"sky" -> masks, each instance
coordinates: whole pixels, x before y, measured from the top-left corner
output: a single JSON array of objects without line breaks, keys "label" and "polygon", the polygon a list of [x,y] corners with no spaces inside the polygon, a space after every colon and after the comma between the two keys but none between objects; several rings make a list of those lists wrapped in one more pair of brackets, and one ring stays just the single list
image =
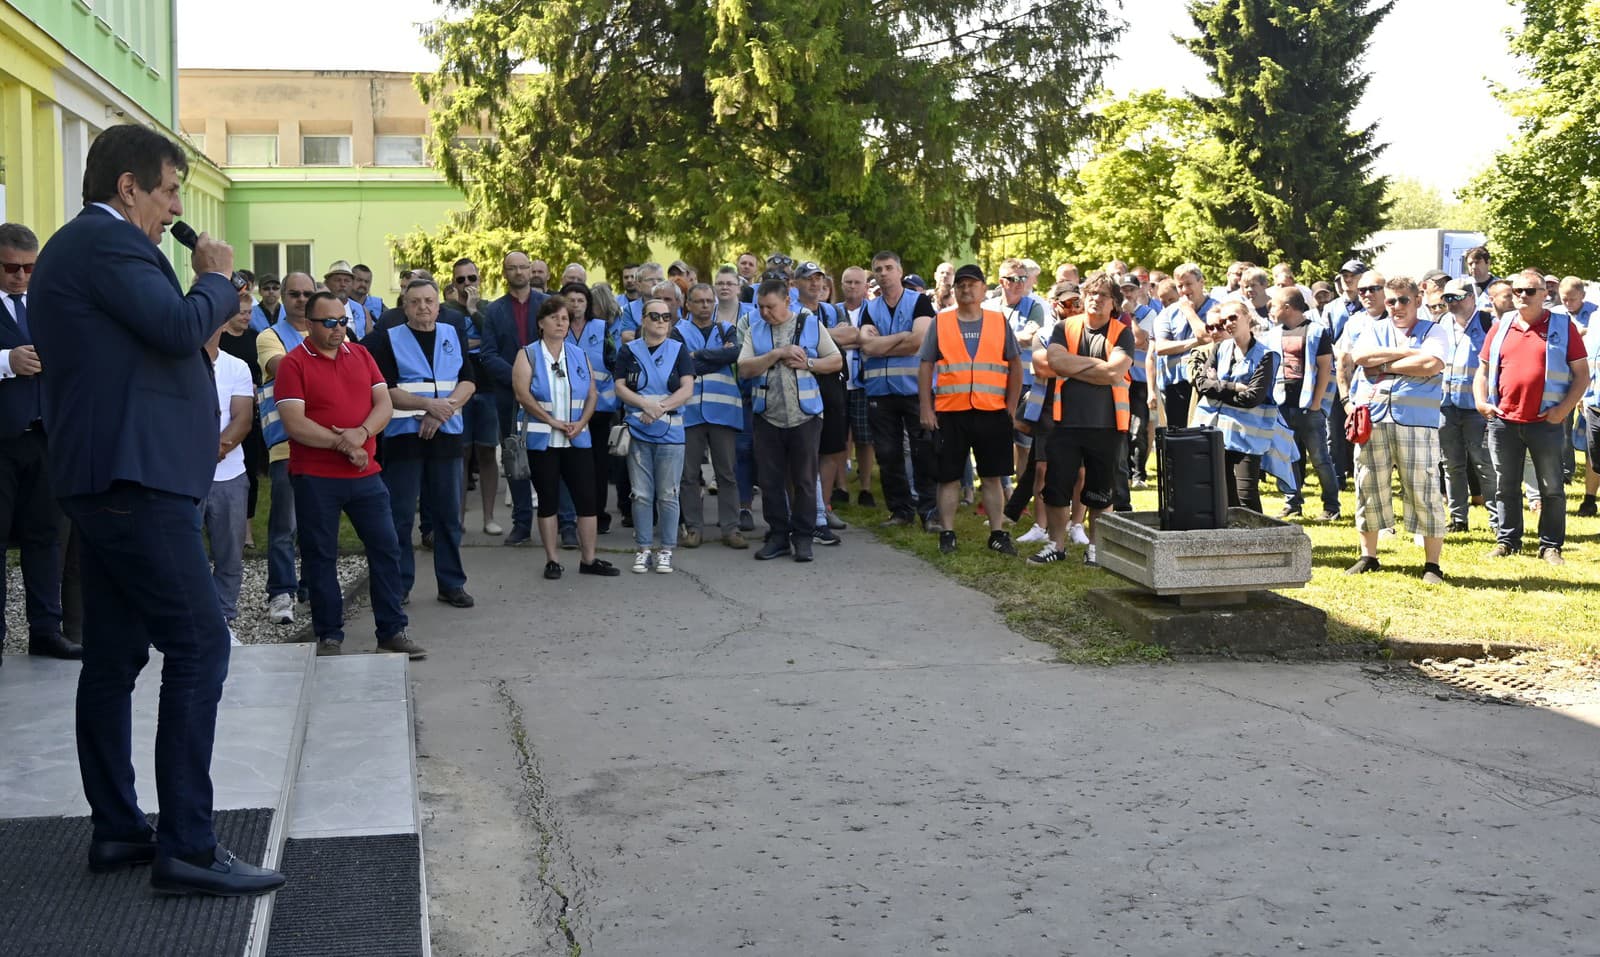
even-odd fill
[{"label": "sky", "polygon": [[[1507,0],[1399,0],[1375,33],[1366,66],[1373,79],[1353,118],[1361,124],[1378,122],[1378,139],[1390,145],[1378,163],[1378,173],[1415,178],[1450,195],[1486,164],[1516,128],[1490,91],[1493,83],[1517,85],[1517,64],[1507,50],[1505,28],[1517,24],[1518,7]],[[273,0],[271,23],[302,25],[288,34],[269,28],[258,34],[265,42],[239,43],[238,23],[259,21],[257,0],[178,0],[178,51],[180,67],[415,71],[432,69],[437,63],[421,44],[416,25],[436,18],[442,8],[433,0]],[[1193,33],[1183,0],[1127,0],[1121,14],[1128,25],[1116,45],[1117,62],[1106,71],[1106,85],[1114,92],[1156,88],[1203,93],[1208,85],[1200,61],[1174,42],[1171,35]],[[1443,115],[1470,120],[1471,137],[1448,136],[1433,118]],[[287,35],[307,38],[290,43],[270,39]]]}]

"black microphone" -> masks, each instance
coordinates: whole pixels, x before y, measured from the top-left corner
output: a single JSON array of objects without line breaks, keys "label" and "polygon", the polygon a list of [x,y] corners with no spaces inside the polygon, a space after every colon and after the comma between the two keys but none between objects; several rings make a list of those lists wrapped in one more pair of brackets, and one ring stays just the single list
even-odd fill
[{"label": "black microphone", "polygon": [[170,233],[176,241],[192,251],[196,248],[198,236],[192,227],[181,221],[175,221],[170,228]]}]

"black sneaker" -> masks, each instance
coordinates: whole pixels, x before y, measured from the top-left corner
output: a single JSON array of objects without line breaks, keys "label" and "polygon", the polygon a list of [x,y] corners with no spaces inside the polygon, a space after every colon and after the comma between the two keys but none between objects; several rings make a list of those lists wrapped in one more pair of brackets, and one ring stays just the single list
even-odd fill
[{"label": "black sneaker", "polygon": [[559,530],[560,548],[564,550],[574,550],[578,548],[578,534],[575,526]]},{"label": "black sneaker", "polygon": [[740,508],[738,515],[738,527],[741,532],[749,532],[754,530],[755,526],[752,511],[748,508]]},{"label": "black sneaker", "polygon": [[1597,503],[1595,497],[1585,496],[1575,512],[1575,516],[1582,517],[1596,517],[1600,512],[1600,508],[1597,508]]},{"label": "black sneaker", "polygon": [[437,600],[457,608],[472,608],[476,601],[463,589],[457,588],[440,592],[437,596]]},{"label": "black sneaker", "polygon": [[621,525],[625,528],[633,528],[634,526],[633,520],[631,516],[631,511],[624,511],[621,517]]},{"label": "black sneaker", "polygon": [[939,531],[939,551],[943,554],[953,554],[956,550],[956,533],[952,530]]},{"label": "black sneaker", "polygon": [[1009,532],[1001,530],[999,531],[991,531],[987,547],[991,550],[1003,555],[1015,557],[1018,553],[1013,543]]},{"label": "black sneaker", "polygon": [[825,546],[836,546],[842,544],[840,537],[830,528],[824,526],[815,528],[812,534],[812,540],[815,544]]},{"label": "black sneaker", "polygon": [[1439,565],[1432,563],[1425,564],[1421,578],[1424,584],[1433,585],[1440,585],[1446,583],[1442,570]]},{"label": "black sneaker", "polygon": [[1047,541],[1040,551],[1028,557],[1027,562],[1031,564],[1042,565],[1061,561],[1066,558],[1066,551],[1056,548],[1054,544]]},{"label": "black sneaker", "polygon": [[563,571],[563,567],[559,562],[553,561],[547,561],[543,573],[544,580],[557,580],[561,578]]},{"label": "black sneaker", "polygon": [[857,497],[857,504],[862,507],[875,508],[876,504],[875,497],[870,491],[862,490]]},{"label": "black sneaker", "polygon": [[1349,575],[1362,574],[1377,571],[1381,568],[1379,560],[1375,557],[1369,556],[1361,556],[1354,564],[1345,570],[1345,574]]},{"label": "black sneaker", "polygon": [[793,542],[793,555],[794,561],[803,563],[813,561],[813,536],[796,535]]},{"label": "black sneaker", "polygon": [[791,554],[791,548],[787,538],[776,536],[769,536],[761,549],[756,552],[754,559],[763,561],[770,560]]},{"label": "black sneaker", "polygon": [[1463,521],[1461,522],[1451,522],[1447,528],[1447,533],[1465,533],[1470,531],[1469,523]]},{"label": "black sneaker", "polygon": [[502,543],[504,547],[528,547],[531,540],[531,529],[520,526],[514,526]]},{"label": "black sneaker", "polygon": [[835,488],[830,496],[830,504],[834,506],[845,505],[849,505],[849,495],[846,490]]},{"label": "black sneaker", "polygon": [[592,562],[585,563],[580,561],[578,569],[580,575],[592,575],[606,577],[617,577],[621,575],[621,570],[607,561],[598,558]]}]

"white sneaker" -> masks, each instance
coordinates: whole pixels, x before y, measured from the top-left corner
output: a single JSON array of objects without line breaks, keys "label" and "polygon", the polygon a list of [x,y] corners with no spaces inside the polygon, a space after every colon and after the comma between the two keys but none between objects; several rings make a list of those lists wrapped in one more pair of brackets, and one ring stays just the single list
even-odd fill
[{"label": "white sneaker", "polygon": [[484,524],[483,531],[487,534],[498,536],[504,533],[503,527],[497,522],[490,520]]},{"label": "white sneaker", "polygon": [[1070,541],[1075,544],[1084,545],[1088,545],[1090,541],[1084,525],[1078,524],[1070,524],[1068,532]]},{"label": "white sneaker", "polygon": [[642,549],[637,552],[632,568],[632,572],[642,574],[650,572],[651,558],[651,551],[648,549]]},{"label": "white sneaker", "polygon": [[230,623],[228,626],[228,630],[231,646],[236,647],[242,646],[243,643],[238,639]]},{"label": "white sneaker", "polygon": [[1396,532],[1395,527],[1386,527],[1380,529],[1378,534],[1380,538],[1391,538],[1395,536]]},{"label": "white sneaker", "polygon": [[269,603],[268,619],[270,623],[279,625],[294,624],[294,596],[290,594],[280,594],[272,597]]},{"label": "white sneaker", "polygon": [[659,574],[671,574],[674,570],[672,566],[672,552],[668,549],[662,549],[657,552],[655,562],[655,572]]},{"label": "white sneaker", "polygon": [[1035,524],[1030,530],[1015,539],[1016,543],[1033,543],[1045,541],[1048,537],[1048,533],[1043,526]]}]

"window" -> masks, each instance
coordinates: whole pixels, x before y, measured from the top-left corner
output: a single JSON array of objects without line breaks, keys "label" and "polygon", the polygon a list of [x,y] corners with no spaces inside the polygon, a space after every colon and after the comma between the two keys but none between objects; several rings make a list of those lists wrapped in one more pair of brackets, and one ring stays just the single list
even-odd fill
[{"label": "window", "polygon": [[310,135],[302,137],[302,164],[308,166],[351,166],[351,139],[348,135],[327,136]]},{"label": "window", "polygon": [[227,161],[230,166],[278,166],[278,137],[274,134],[229,134],[227,145]]},{"label": "window", "polygon": [[375,152],[374,161],[376,166],[427,166],[422,137],[405,135],[380,135],[375,137]]},{"label": "window", "polygon": [[494,137],[485,135],[470,135],[453,138],[451,142],[453,147],[471,150],[480,151],[490,144],[494,142]]},{"label": "window", "polygon": [[251,250],[251,264],[254,274],[260,275],[269,273],[281,277],[289,272],[311,272],[312,248],[309,242],[253,242]]}]

